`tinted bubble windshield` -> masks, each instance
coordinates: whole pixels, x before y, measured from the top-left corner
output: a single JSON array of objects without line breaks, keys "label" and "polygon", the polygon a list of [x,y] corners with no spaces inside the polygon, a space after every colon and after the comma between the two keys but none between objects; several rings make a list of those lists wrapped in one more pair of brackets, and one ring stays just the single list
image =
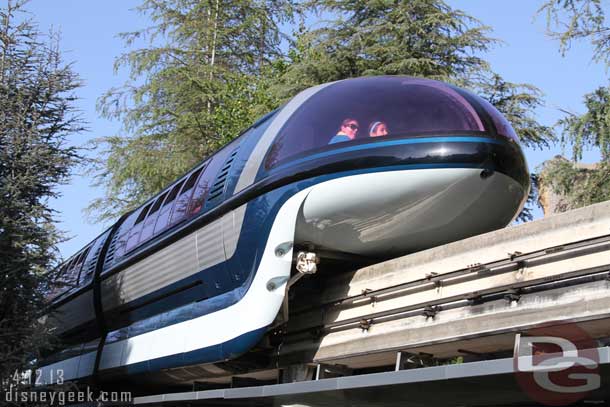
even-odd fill
[{"label": "tinted bubble windshield", "polygon": [[510,138],[516,141],[520,141],[518,137],[514,130],[506,118],[490,103],[486,100],[478,97],[478,102],[480,103],[492,120],[496,129],[497,134],[506,137]]},{"label": "tinted bubble windshield", "polygon": [[451,87],[440,82],[416,78],[394,77],[375,77],[342,81],[324,88],[305,102],[293,115],[281,130],[266,159],[266,168],[273,167],[303,153],[333,144],[365,139],[371,137],[385,137],[411,135],[444,134],[463,131],[486,131],[477,113],[467,100]]}]

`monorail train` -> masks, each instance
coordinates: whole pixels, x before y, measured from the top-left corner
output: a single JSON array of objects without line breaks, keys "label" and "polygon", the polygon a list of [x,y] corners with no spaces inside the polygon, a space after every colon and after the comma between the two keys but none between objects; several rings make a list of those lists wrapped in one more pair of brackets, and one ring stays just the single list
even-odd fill
[{"label": "monorail train", "polygon": [[288,281],[296,272],[293,260],[297,250],[305,250],[315,257],[350,256],[380,259],[421,250],[506,226],[520,211],[529,192],[528,169],[515,132],[505,118],[488,102],[466,91],[438,81],[398,76],[385,76],[343,80],[306,89],[279,109],[261,118],[238,137],[135,210],[122,216],[116,223],[62,265],[68,284],[54,294],[51,306],[56,327],[65,347],[41,362],[40,378],[51,384],[61,369],[62,380],[127,376],[193,366],[213,372],[217,363],[242,355],[258,343],[277,318],[287,294]]}]

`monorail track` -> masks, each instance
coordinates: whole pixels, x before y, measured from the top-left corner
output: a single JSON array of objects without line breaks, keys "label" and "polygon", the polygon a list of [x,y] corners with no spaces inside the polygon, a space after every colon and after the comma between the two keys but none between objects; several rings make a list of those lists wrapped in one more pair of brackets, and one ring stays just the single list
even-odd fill
[{"label": "monorail track", "polygon": [[[363,329],[369,329],[378,319],[411,315],[420,315],[431,317],[444,309],[471,305],[495,299],[499,295],[510,301],[517,301],[520,295],[544,291],[556,285],[577,285],[583,282],[610,280],[610,234],[602,237],[544,249],[525,254],[510,254],[508,259],[482,264],[475,264],[469,267],[441,274],[430,273],[426,277],[385,288],[373,289],[364,289],[362,294],[340,298],[333,302],[326,302],[296,310],[292,313],[289,330],[290,334],[297,334],[304,331],[318,330],[321,334],[356,325]],[[454,285],[458,279],[478,279],[518,272],[524,275],[531,263],[554,263],[559,256],[572,258],[601,253],[607,255],[608,263],[593,267],[555,274],[551,276],[545,275],[512,283],[495,285],[495,281],[474,291],[465,290],[448,296],[439,294],[443,287]],[[353,317],[317,325],[300,322],[312,313],[318,314],[322,309],[325,315],[333,314],[347,308],[377,307],[378,304],[397,296],[406,296],[415,291],[428,291],[436,292],[440,298],[434,300],[417,302],[406,306],[370,313],[366,313]],[[325,320],[332,319],[326,316]]]}]

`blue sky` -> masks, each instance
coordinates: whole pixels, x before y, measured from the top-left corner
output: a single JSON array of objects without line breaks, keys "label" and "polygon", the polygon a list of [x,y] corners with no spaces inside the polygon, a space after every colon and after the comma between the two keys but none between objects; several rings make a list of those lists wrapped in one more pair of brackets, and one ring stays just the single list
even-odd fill
[{"label": "blue sky", "polygon": [[[561,57],[557,43],[546,37],[544,16],[533,18],[542,1],[532,0],[499,1],[479,0],[449,0],[448,4],[464,11],[492,28],[491,36],[504,42],[485,56],[494,70],[511,82],[534,84],[545,94],[546,106],[537,112],[541,123],[551,125],[561,117],[560,108],[579,113],[583,112],[583,95],[605,83],[606,74],[603,66],[591,62],[592,49],[586,42],[576,43],[565,57]],[[27,7],[44,32],[52,27],[62,32],[61,48],[65,51],[65,60],[73,62],[74,69],[84,81],[84,87],[77,91],[80,97],[79,106],[90,131],[70,138],[71,144],[80,145],[95,137],[119,134],[120,124],[99,118],[95,109],[96,99],[112,86],[118,86],[126,80],[126,72],[113,73],[113,60],[125,50],[117,34],[147,26],[147,20],[133,10],[140,2],[135,0],[84,1],[80,0],[32,0]],[[94,238],[109,225],[87,223],[83,210],[92,199],[101,195],[101,191],[90,187],[90,179],[76,172],[70,183],[60,188],[61,198],[52,202],[52,206],[58,211],[59,227],[73,238],[59,246],[62,255],[69,256]],[[544,151],[525,151],[531,169],[562,151],[559,147]],[[597,152],[587,152],[583,161],[595,161],[598,157]]]}]

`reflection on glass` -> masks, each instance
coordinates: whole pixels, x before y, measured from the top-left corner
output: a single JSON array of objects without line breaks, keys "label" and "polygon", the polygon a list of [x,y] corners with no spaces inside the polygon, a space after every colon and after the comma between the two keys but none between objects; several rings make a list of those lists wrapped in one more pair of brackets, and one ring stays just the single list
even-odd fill
[{"label": "reflection on glass", "polygon": [[497,133],[500,135],[511,138],[516,141],[520,141],[518,137],[514,130],[506,118],[490,103],[486,100],[480,98],[479,102],[490,116],[496,128]]}]

